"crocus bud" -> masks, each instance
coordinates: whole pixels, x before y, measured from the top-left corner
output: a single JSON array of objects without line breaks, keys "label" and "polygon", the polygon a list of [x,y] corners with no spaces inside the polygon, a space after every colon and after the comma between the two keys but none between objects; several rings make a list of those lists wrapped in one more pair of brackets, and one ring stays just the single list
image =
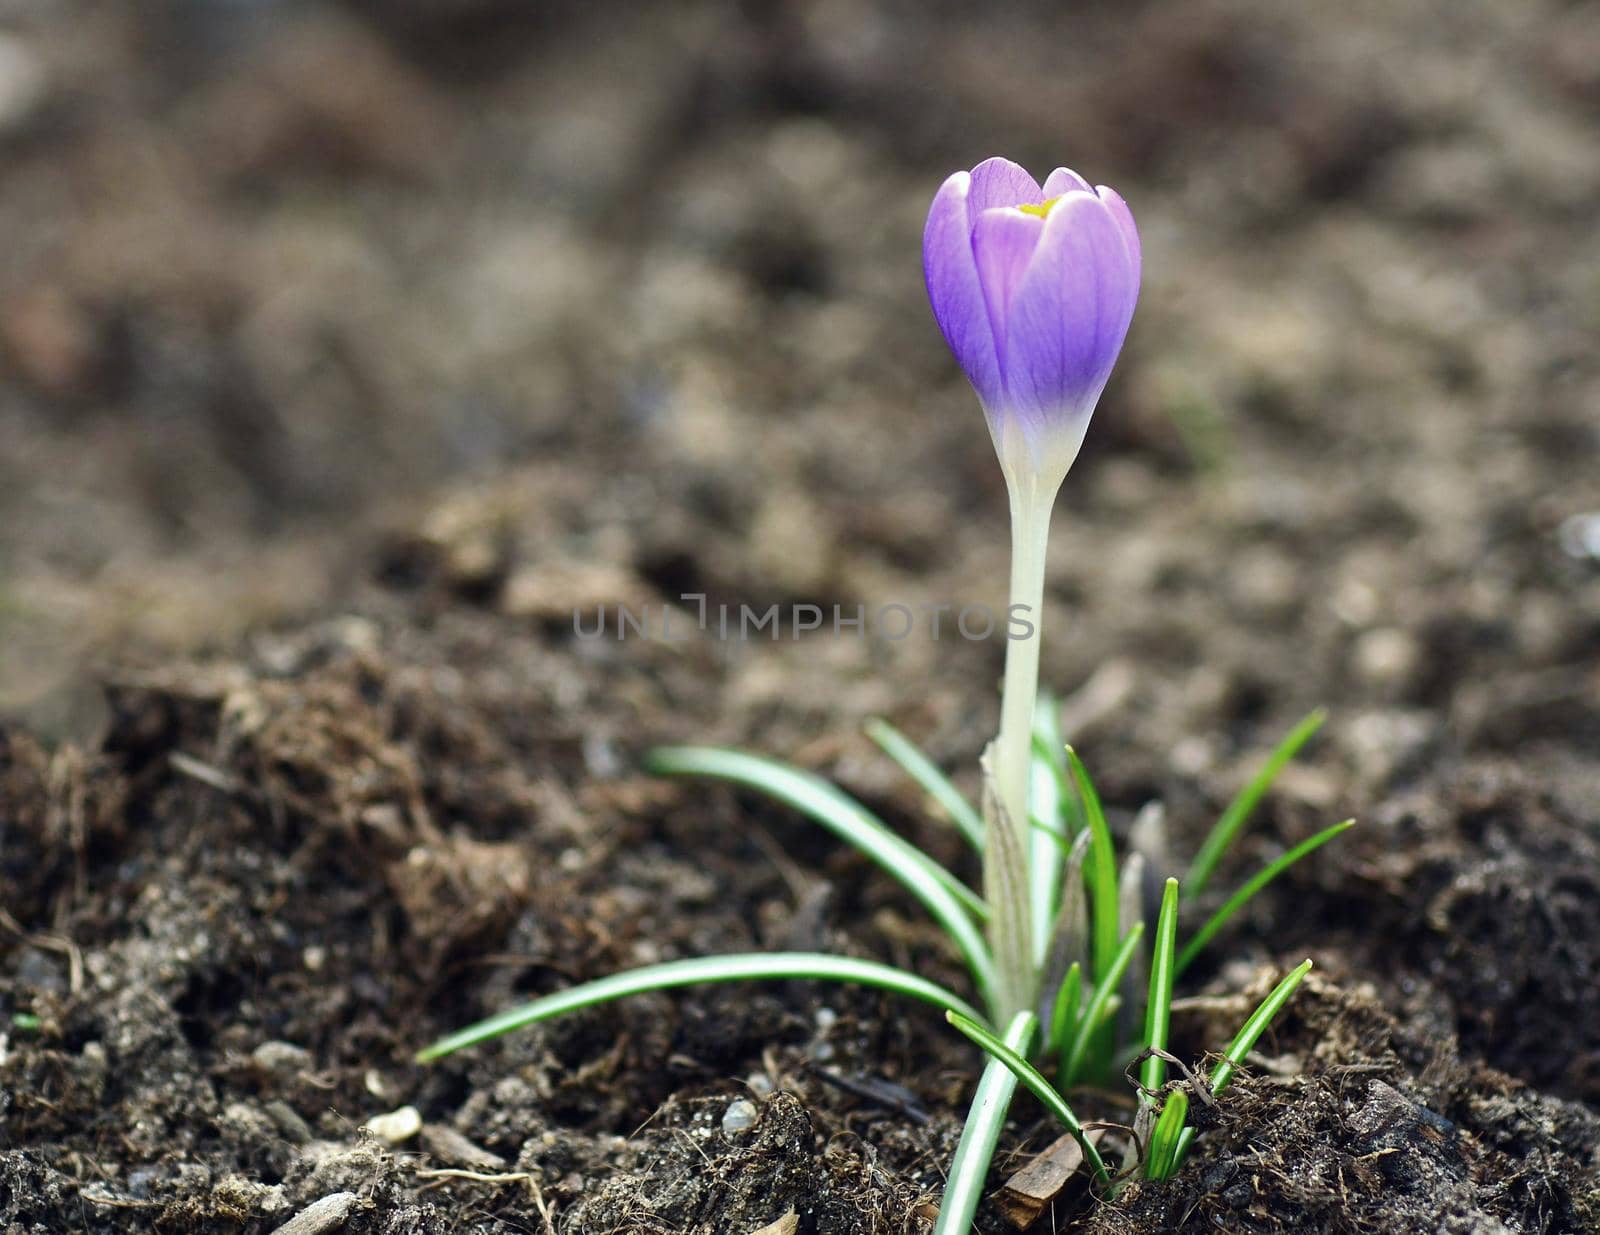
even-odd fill
[{"label": "crocus bud", "polygon": [[1109,377],[1134,313],[1141,276],[1141,248],[1132,215],[1121,197],[1106,186],[1092,187],[1073,171],[1058,167],[1041,186],[1020,166],[997,156],[947,178],[935,197],[925,229],[923,256],[928,293],[939,327],[982,402],[1001,464],[1012,482],[1025,477],[1052,494],[1077,456],[1093,409]]}]

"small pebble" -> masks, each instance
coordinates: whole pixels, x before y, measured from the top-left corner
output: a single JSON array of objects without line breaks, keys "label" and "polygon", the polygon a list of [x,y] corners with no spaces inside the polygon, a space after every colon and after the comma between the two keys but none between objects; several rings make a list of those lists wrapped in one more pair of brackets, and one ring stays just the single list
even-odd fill
[{"label": "small pebble", "polygon": [[392,1112],[373,1117],[364,1124],[364,1128],[388,1144],[398,1144],[416,1135],[423,1125],[420,1114],[415,1106],[407,1105]]},{"label": "small pebble", "polygon": [[0,31],[0,132],[25,120],[44,99],[48,82],[42,63],[30,45],[19,37]]},{"label": "small pebble", "polygon": [[276,1127],[285,1140],[294,1145],[306,1145],[313,1139],[310,1128],[297,1112],[281,1099],[274,1099],[264,1104],[263,1111]]},{"label": "small pebble", "polygon": [[1572,515],[1564,520],[1558,531],[1558,538],[1562,548],[1569,556],[1579,559],[1600,559],[1600,511]]},{"label": "small pebble", "polygon": [[758,1110],[754,1103],[746,1099],[737,1099],[728,1106],[722,1118],[722,1130],[725,1135],[733,1135],[747,1130],[755,1125],[758,1120]]},{"label": "small pebble", "polygon": [[1378,627],[1363,633],[1354,645],[1354,662],[1357,673],[1367,683],[1374,686],[1394,686],[1403,683],[1412,676],[1420,664],[1421,650],[1413,636],[1404,630],[1392,627]]},{"label": "small pebble", "polygon": [[311,1070],[313,1059],[310,1051],[297,1045],[282,1041],[272,1040],[260,1044],[252,1051],[251,1058],[253,1063],[264,1072],[276,1075],[285,1075]]}]

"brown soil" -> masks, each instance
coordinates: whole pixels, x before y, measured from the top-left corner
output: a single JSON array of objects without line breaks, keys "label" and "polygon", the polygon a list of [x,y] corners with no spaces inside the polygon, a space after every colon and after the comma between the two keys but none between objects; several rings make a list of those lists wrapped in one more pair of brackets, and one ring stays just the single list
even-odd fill
[{"label": "brown soil", "polygon": [[[922,212],[941,175],[999,149],[1042,169],[1065,160],[1124,191],[1145,231],[1147,284],[1131,341],[1057,516],[1044,668],[1121,830],[1154,799],[1182,856],[1269,745],[1314,704],[1331,708],[1328,728],[1274,792],[1227,876],[1351,813],[1362,825],[1274,888],[1186,979],[1176,1045],[1198,1063],[1285,965],[1311,955],[1319,967],[1207,1124],[1184,1173],[1102,1205],[1070,1192],[1036,1228],[1088,1232],[1588,1232],[1600,1224],[1600,518],[1596,467],[1600,18],[1589,6],[1397,0],[1322,8],[1213,0],[1111,6],[846,4],[527,5],[509,0],[174,0],[118,7],[70,0],[0,15],[0,1231],[638,1232],[923,1232],[979,1062],[933,1015],[858,990],[779,985],[646,997],[524,1032],[424,1069],[409,1060],[432,1037],[531,995],[648,960],[760,947],[820,947],[897,962],[959,987],[958,961],[897,887],[781,808],[719,787],[646,778],[637,757],[660,741],[732,742],[822,771],[968,874],[961,846],[859,733],[866,716],[889,715],[966,782],[995,721],[999,642],[817,636],[768,642],[577,639],[570,614],[605,604],[1001,604],[1005,501],[979,416],[927,318],[916,259]],[[1055,1134],[1025,1100],[1005,1138],[993,1186]],[[390,1147],[361,1125],[411,1104],[423,1128]],[[1126,1119],[1125,1095],[1083,1095],[1085,1115]]]}]

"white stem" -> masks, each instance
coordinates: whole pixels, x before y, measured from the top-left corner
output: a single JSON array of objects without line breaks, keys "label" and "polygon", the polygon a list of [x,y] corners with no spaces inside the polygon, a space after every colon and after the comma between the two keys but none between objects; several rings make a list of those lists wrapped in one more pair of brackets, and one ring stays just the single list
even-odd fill
[{"label": "white stem", "polygon": [[1000,728],[996,743],[995,771],[998,791],[1024,853],[1027,849],[1026,840],[1030,818],[1028,806],[1033,719],[1038,689],[1044,584],[1049,521],[1059,482],[1046,486],[1035,473],[1008,473],[1012,537],[1010,609],[1033,625],[1031,636],[1007,640]]}]

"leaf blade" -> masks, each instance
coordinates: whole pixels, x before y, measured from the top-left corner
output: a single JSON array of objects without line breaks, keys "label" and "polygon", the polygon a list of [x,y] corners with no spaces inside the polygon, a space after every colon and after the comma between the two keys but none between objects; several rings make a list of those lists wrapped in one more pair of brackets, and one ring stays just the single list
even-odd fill
[{"label": "leaf blade", "polygon": [[1075,1025],[1082,1005],[1082,972],[1080,962],[1074,961],[1057,989],[1052,1005],[1044,1049],[1051,1053],[1057,1053],[1063,1049],[1067,1030]]},{"label": "leaf blade", "polygon": [[1228,921],[1256,895],[1294,864],[1355,825],[1355,819],[1350,819],[1327,828],[1297,845],[1266,866],[1242,886],[1207,921],[1186,944],[1177,961],[1177,972],[1181,974]]},{"label": "leaf blade", "polygon": [[735,981],[788,980],[838,981],[864,985],[911,997],[972,1018],[980,1015],[959,996],[927,980],[877,962],[820,953],[751,953],[695,958],[642,967],[570,987],[494,1015],[438,1040],[416,1054],[417,1063],[426,1063],[514,1030],[596,1005],[651,991]]},{"label": "leaf blade", "polygon": [[1184,882],[1190,896],[1198,896],[1204,889],[1229,848],[1247,823],[1260,801],[1283,768],[1311,739],[1327,719],[1326,709],[1318,708],[1300,721],[1272,752],[1262,768],[1229,804],[1211,830],[1190,866]]},{"label": "leaf blade", "polygon": [[[1017,1084],[1017,1075],[992,1056],[982,1073],[949,1170],[933,1235],[969,1235],[998,1140]],[[1036,1019],[1030,1011],[1019,1012],[1007,1027],[1004,1045],[1019,1050],[1027,1050],[1036,1026]]]},{"label": "leaf blade", "polygon": [[1083,1060],[1095,1031],[1104,1019],[1107,1009],[1144,933],[1144,922],[1134,924],[1123,941],[1104,977],[1096,983],[1093,994],[1082,1012],[1072,1041],[1063,1055],[1061,1077],[1063,1085],[1070,1085],[1076,1082],[1081,1073]]},{"label": "leaf blade", "polygon": [[[1148,1002],[1146,1008],[1145,1041],[1148,1051],[1163,1051],[1167,1049],[1175,965],[1175,949],[1179,896],[1179,881],[1169,877],[1165,882],[1152,953]],[[1166,1063],[1159,1055],[1152,1054],[1141,1066],[1141,1084],[1145,1090],[1159,1090],[1165,1081]]]},{"label": "leaf blade", "polygon": [[[1224,1055],[1224,1061],[1211,1073],[1210,1086],[1213,1095],[1220,1094],[1230,1081],[1234,1072],[1314,965],[1308,958],[1282,979],[1245,1022]],[[1174,1153],[1174,1170],[1181,1165],[1196,1135],[1196,1129],[1185,1128]]]},{"label": "leaf blade", "polygon": [[1224,1054],[1224,1061],[1211,1075],[1212,1094],[1220,1093],[1227,1085],[1237,1067],[1254,1047],[1259,1039],[1282,1009],[1313,965],[1311,960],[1306,959],[1280,981],[1245,1022]]},{"label": "leaf blade", "polygon": [[865,733],[887,755],[931,798],[936,802],[977,853],[981,855],[984,849],[984,832],[982,820],[978,812],[947,776],[927,755],[899,730],[884,720],[875,717],[865,725]]},{"label": "leaf blade", "polygon": [[1093,1143],[1088,1140],[1081,1122],[1063,1097],[1038,1070],[1017,1051],[971,1019],[947,1010],[946,1021],[1010,1070],[1019,1082],[1046,1106],[1078,1144],[1095,1173],[1102,1180],[1109,1178],[1105,1165]]},{"label": "leaf blade", "polygon": [[1069,746],[1066,750],[1069,766],[1083,806],[1086,823],[1091,833],[1088,876],[1091,899],[1091,923],[1092,955],[1097,985],[1117,951],[1119,935],[1119,890],[1114,847],[1101,801],[1084,765],[1074,749]]},{"label": "leaf blade", "polygon": [[755,789],[801,812],[868,856],[912,893],[958,946],[987,1002],[993,997],[996,979],[994,961],[973,919],[984,920],[988,913],[980,898],[944,868],[896,834],[866,808],[823,778],[765,757],[720,747],[663,747],[649,753],[646,768],[660,775],[703,775]]},{"label": "leaf blade", "polygon": [[1189,1104],[1187,1092],[1176,1087],[1168,1096],[1151,1134],[1146,1154],[1145,1177],[1151,1180],[1161,1180],[1170,1177],[1178,1166],[1177,1152],[1183,1140]]}]

